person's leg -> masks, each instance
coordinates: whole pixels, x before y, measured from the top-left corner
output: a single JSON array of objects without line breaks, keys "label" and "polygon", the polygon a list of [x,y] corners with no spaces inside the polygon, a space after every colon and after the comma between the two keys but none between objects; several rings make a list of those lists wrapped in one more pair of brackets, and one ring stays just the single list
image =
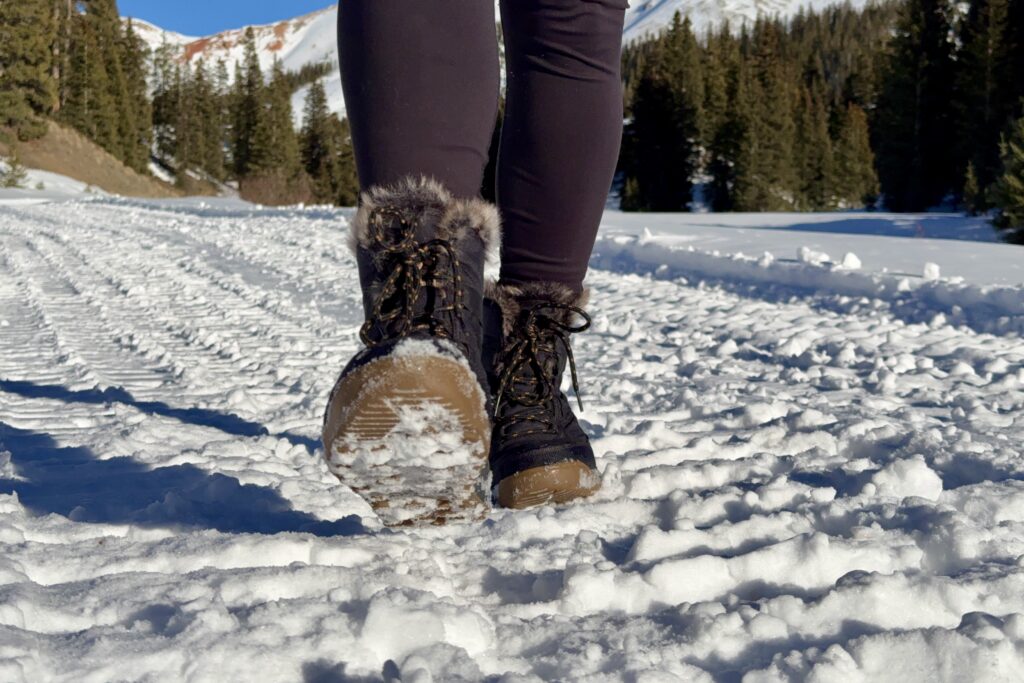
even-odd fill
[{"label": "person's leg", "polygon": [[499,65],[493,5],[486,0],[340,0],[338,29],[341,76],[361,187],[365,188],[391,184],[405,177],[425,175],[441,182],[455,197],[478,197],[497,113],[499,90]]},{"label": "person's leg", "polygon": [[343,84],[362,190],[359,207],[351,221],[351,244],[359,272],[365,319],[359,336],[365,346],[346,364],[329,398],[323,426],[324,455],[332,471],[373,506],[387,524],[432,523],[479,518],[483,505],[477,490],[482,461],[487,458],[492,427],[488,379],[481,357],[485,258],[497,252],[500,224],[497,208],[479,196],[497,109],[499,77],[493,0],[341,0],[339,7],[339,42]]},{"label": "person's leg", "polygon": [[498,203],[504,221],[501,282],[519,285],[539,281],[562,283],[577,291],[581,288],[617,162],[622,132],[621,40],[627,0],[502,0],[501,9],[507,64],[507,103],[498,164]]},{"label": "person's leg", "polygon": [[490,462],[498,503],[518,509],[548,502],[565,502],[594,493],[601,483],[593,450],[565,395],[559,388],[567,366],[576,385],[576,371],[568,336],[589,327],[583,281],[617,160],[622,132],[621,40],[626,0],[501,0],[508,77],[506,113],[498,163],[498,201],[504,223],[501,279],[489,288],[485,314],[484,358],[495,403]]}]

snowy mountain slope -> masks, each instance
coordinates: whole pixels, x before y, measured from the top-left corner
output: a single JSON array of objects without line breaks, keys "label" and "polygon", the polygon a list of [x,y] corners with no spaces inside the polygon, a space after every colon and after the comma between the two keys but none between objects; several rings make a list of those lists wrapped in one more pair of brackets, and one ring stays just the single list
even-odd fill
[{"label": "snowy mountain slope", "polygon": [[[137,36],[143,40],[151,50],[155,50],[165,45],[172,47],[183,47],[199,39],[164,29],[142,19],[131,17],[132,27]],[[126,16],[125,21],[129,20]]]},{"label": "snowy mountain slope", "polygon": [[[590,277],[594,328],[576,338],[588,432],[593,437],[605,488],[591,502],[522,512],[494,511],[483,525],[382,531],[368,506],[329,475],[318,453],[319,414],[338,369],[355,348],[360,315],[354,267],[345,243],[349,210],[264,210],[234,202],[97,200],[29,206],[0,204],[0,680],[521,681],[917,681],[1016,681],[1024,661],[1024,344],[1019,334],[1024,286],[1019,270],[992,276],[1002,290],[966,281],[979,295],[1008,294],[964,309],[965,299],[942,299],[922,277],[890,291],[877,263],[863,255],[863,287],[853,289],[845,272],[807,252],[792,261],[734,259],[737,248],[793,254],[793,238],[833,249],[844,237],[880,255],[899,252],[904,263],[936,260],[934,240],[759,230],[747,225],[681,227],[691,216],[662,216],[644,226],[609,213]],[[944,240],[950,270],[1013,247]]]},{"label": "snowy mountain slope", "polygon": [[[335,66],[334,70],[322,79],[328,92],[328,100],[333,110],[343,115],[344,104],[337,67],[336,32],[337,8],[333,5],[323,10],[273,24],[253,26],[261,63],[267,71],[275,59],[279,59],[287,70],[296,70],[309,63],[328,63]],[[791,16],[804,7],[822,8],[834,4],[839,0],[662,0],[634,0],[627,13],[623,40],[628,42],[659,31],[669,24],[677,10],[690,17],[699,32],[728,20],[734,25],[765,15]],[[230,66],[243,58],[242,42],[246,27],[200,38],[190,38],[171,32],[166,32],[144,21],[134,20],[140,34],[154,50],[165,42],[177,47],[180,59],[194,64],[201,58],[210,66],[222,59]],[[299,117],[305,96],[305,88],[293,98],[293,108]],[[863,6],[869,0],[851,0],[854,6]]]},{"label": "snowy mountain slope", "polygon": [[[670,24],[676,12],[689,17],[698,32],[718,26],[727,21],[734,27],[755,19],[759,16],[775,16],[788,17],[796,15],[802,8],[819,10],[839,3],[833,0],[632,0],[626,16],[624,41],[629,42],[658,32]],[[860,7],[868,4],[869,0],[853,0],[851,6]]]},{"label": "snowy mountain slope", "polygon": [[[279,60],[286,70],[295,71],[308,64],[328,62],[334,66],[332,72],[322,79],[326,90],[330,107],[339,114],[344,115],[344,102],[337,65],[336,6],[289,20],[267,25],[253,26],[260,63],[265,72],[269,72],[275,60]],[[242,62],[244,55],[243,43],[246,27],[200,38],[189,38],[170,32],[165,32],[149,23],[132,20],[139,23],[139,34],[153,50],[165,45],[171,45],[180,59],[193,65],[202,60],[211,68],[221,59],[229,66],[229,75],[233,75],[233,64]],[[302,88],[293,98],[292,105],[297,124],[300,120],[308,88]]]}]

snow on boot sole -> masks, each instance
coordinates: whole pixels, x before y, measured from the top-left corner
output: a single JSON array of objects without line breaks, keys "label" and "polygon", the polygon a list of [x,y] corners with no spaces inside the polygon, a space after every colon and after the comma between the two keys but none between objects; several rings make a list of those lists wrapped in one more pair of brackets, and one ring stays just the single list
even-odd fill
[{"label": "snow on boot sole", "polygon": [[501,480],[496,487],[496,500],[503,508],[522,509],[551,503],[559,504],[590,496],[600,489],[601,483],[600,476],[583,463],[576,461],[563,461],[555,464],[523,470]]},{"label": "snow on boot sole", "polygon": [[485,479],[491,429],[483,395],[475,376],[463,363],[441,356],[387,356],[357,369],[338,381],[325,421],[323,439],[328,466],[339,480],[365,499],[386,526],[439,525],[483,519],[488,510]]}]

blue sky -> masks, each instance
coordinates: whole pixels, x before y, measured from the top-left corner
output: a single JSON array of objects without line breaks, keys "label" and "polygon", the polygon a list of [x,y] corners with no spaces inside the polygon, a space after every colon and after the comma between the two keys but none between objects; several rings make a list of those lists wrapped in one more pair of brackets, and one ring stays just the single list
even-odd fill
[{"label": "blue sky", "polygon": [[252,24],[263,24],[291,18],[330,6],[333,0],[117,0],[121,15],[141,18],[166,29],[189,35],[200,36]]}]

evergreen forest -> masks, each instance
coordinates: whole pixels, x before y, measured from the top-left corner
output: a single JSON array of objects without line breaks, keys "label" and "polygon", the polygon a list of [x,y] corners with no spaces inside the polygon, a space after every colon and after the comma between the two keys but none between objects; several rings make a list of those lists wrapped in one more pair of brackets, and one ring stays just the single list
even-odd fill
[{"label": "evergreen forest", "polygon": [[[939,208],[989,214],[1010,240],[1024,241],[1024,0],[887,0],[858,9],[845,5],[697,33],[682,14],[662,34],[624,46],[623,58],[626,119],[617,188],[625,211],[803,211],[869,207],[909,212]],[[353,205],[359,192],[347,121],[330,112],[321,80],[331,66],[317,63],[289,73],[276,63],[268,74],[261,70],[253,33],[245,33],[244,57],[239,63],[184,63],[170,47],[149,51],[129,21],[122,20],[115,0],[22,0],[0,3],[0,133],[26,140],[46,134],[48,119],[73,127],[139,173],[165,172],[187,191],[231,182],[245,197],[265,203],[317,202]],[[309,85],[301,118],[291,108],[293,94]]]},{"label": "evergreen forest", "polygon": [[[222,183],[234,182],[245,199],[272,204],[312,202],[354,205],[358,188],[347,122],[330,112],[320,78],[331,70],[329,65],[311,64],[292,74],[276,63],[268,76],[261,71],[253,31],[244,36],[244,59],[236,64],[182,63],[169,46],[151,52],[133,29],[132,23],[121,19],[116,0],[22,0],[0,3],[0,127],[24,141],[46,134],[46,118],[75,128],[132,169],[144,174],[158,170],[170,174],[185,191],[209,191]],[[309,84],[300,130],[295,127],[291,99],[295,91]]]},{"label": "evergreen forest", "polygon": [[869,5],[861,10],[843,4],[816,12],[802,12],[789,19],[765,18],[743,27],[725,27],[697,36],[687,18],[677,15],[669,29],[655,39],[625,47],[623,59],[627,117],[620,172],[622,208],[639,211],[680,211],[702,208],[718,211],[798,211],[881,206],[892,211],[921,211],[938,208],[981,213],[992,211],[1010,239],[1024,241],[1024,22],[1024,0],[903,0]]}]

